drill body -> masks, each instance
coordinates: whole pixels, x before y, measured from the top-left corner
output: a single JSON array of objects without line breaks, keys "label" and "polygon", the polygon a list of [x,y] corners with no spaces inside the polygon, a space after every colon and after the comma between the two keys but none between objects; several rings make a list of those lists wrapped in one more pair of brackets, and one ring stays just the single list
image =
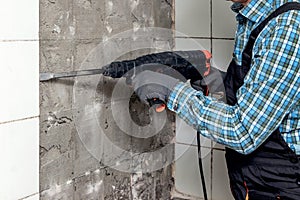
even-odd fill
[{"label": "drill body", "polygon": [[131,84],[130,83],[131,78],[137,73],[143,71],[146,67],[148,71],[151,70],[163,73],[168,75],[171,71],[175,71],[185,78],[183,79],[194,81],[201,79],[209,74],[210,70],[210,65],[211,55],[208,51],[194,50],[192,51],[174,51],[157,53],[145,55],[137,58],[133,60],[128,60],[116,62],[112,62],[111,64],[105,66],[103,69],[104,70],[103,75],[108,76],[113,78],[117,78],[126,77],[127,83]]}]

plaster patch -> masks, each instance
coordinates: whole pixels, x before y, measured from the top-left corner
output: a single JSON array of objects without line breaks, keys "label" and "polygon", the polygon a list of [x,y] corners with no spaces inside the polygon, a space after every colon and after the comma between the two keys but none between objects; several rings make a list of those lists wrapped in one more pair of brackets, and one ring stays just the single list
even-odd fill
[{"label": "plaster patch", "polygon": [[58,192],[59,194],[62,190],[61,186],[56,184],[55,185],[50,187],[51,188],[47,190],[42,193],[46,193],[47,195],[47,196],[51,197],[57,194]]},{"label": "plaster patch", "polygon": [[107,31],[110,33],[111,33],[113,29],[112,30],[111,26],[106,26]]},{"label": "plaster patch", "polygon": [[91,3],[92,5],[91,0],[79,0],[78,3],[79,4],[85,9],[91,9],[91,5],[92,7]]},{"label": "plaster patch", "polygon": [[100,181],[94,184],[95,185],[89,184],[87,187],[87,193],[85,194],[98,193],[99,189],[100,189],[103,182],[103,180],[100,180]]},{"label": "plaster patch", "polygon": [[60,32],[61,34],[61,29],[58,25],[54,24],[54,28],[53,31],[59,34]]},{"label": "plaster patch", "polygon": [[137,22],[133,22],[133,31],[136,32],[140,29],[140,24]]},{"label": "plaster patch", "polygon": [[149,24],[150,26],[154,26],[155,24],[155,22],[153,17],[152,15],[149,19]]},{"label": "plaster patch", "polygon": [[103,36],[102,38],[102,42],[107,42],[109,38],[107,36]]},{"label": "plaster patch", "polygon": [[69,30],[71,35],[74,36],[75,34],[75,27],[73,26],[69,26]]},{"label": "plaster patch", "polygon": [[113,5],[114,5],[112,1],[109,1],[107,4],[107,11],[110,13],[112,13],[113,9]]},{"label": "plaster patch", "polygon": [[70,13],[68,10],[66,13],[66,15],[67,13],[66,18],[69,19]]},{"label": "plaster patch", "polygon": [[139,4],[139,0],[130,0],[131,4],[130,7],[131,5],[131,11],[133,11]]},{"label": "plaster patch", "polygon": [[140,188],[139,187],[141,186],[135,184],[138,183],[141,178],[142,180],[142,173],[140,172],[141,173],[136,173],[131,175],[131,182],[132,194],[133,200],[137,200],[141,199],[139,197],[139,192],[138,192]]}]

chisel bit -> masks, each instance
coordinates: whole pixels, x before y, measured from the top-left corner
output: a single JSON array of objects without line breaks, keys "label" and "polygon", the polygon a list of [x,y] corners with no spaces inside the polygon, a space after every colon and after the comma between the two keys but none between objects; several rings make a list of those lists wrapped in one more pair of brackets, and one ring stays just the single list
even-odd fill
[{"label": "chisel bit", "polygon": [[39,78],[40,82],[49,81],[53,79],[62,78],[67,78],[80,76],[84,76],[93,75],[101,74],[106,70],[102,69],[90,69],[88,70],[73,71],[67,72],[55,73],[47,72],[41,73],[39,74]]}]

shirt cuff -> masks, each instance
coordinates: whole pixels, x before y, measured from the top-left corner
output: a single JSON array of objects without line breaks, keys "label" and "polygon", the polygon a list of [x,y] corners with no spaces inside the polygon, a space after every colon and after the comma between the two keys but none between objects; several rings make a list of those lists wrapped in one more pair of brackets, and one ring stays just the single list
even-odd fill
[{"label": "shirt cuff", "polygon": [[176,84],[169,96],[167,104],[168,109],[176,113],[180,113],[180,112],[187,103],[191,100],[191,96],[195,96],[195,95],[199,96],[203,95],[202,92],[198,91],[194,89],[190,86],[189,82],[184,83],[182,82],[178,82],[180,83]]}]

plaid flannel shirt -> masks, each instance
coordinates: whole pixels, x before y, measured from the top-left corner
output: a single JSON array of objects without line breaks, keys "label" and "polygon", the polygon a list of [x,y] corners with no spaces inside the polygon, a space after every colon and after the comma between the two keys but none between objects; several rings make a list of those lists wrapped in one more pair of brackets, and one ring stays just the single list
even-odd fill
[{"label": "plaid flannel shirt", "polygon": [[[270,134],[278,127],[284,139],[288,144],[290,148],[300,155],[300,52],[300,11],[293,10],[282,14],[269,22],[257,39],[253,49],[253,56],[250,70],[245,78],[244,83],[237,93],[238,104],[230,106],[211,97],[204,96],[203,93],[195,90],[187,83],[178,83],[170,94],[167,106],[171,110],[175,112],[183,119],[197,130],[203,135],[215,141],[246,155],[252,152],[267,139]],[[242,52],[246,44],[251,31],[271,13],[280,6],[290,0],[252,0],[248,5],[238,11],[237,17],[238,25],[236,35],[235,46],[233,55],[236,62],[241,66]]]}]

